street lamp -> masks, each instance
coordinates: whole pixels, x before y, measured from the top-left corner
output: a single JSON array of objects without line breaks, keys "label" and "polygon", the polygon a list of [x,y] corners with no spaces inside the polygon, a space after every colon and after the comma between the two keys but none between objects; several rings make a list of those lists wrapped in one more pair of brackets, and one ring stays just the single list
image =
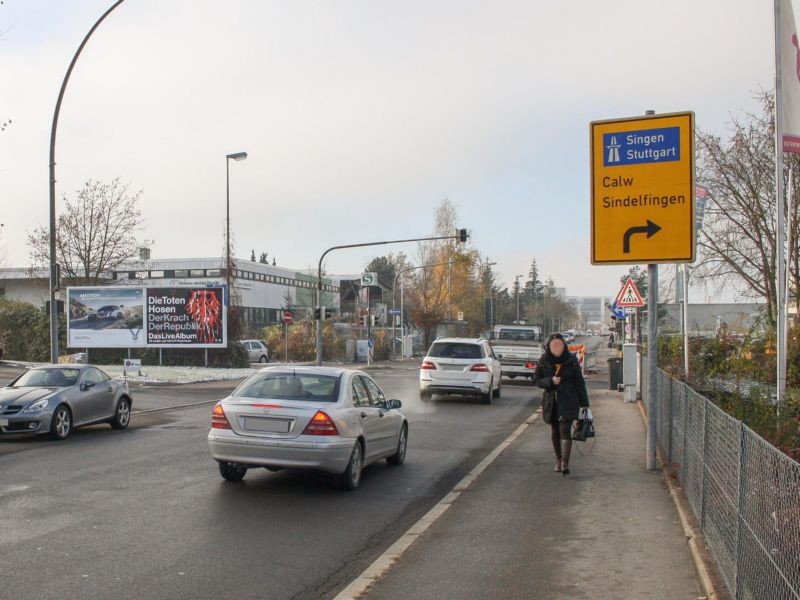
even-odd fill
[{"label": "street lamp", "polygon": [[231,298],[231,265],[230,224],[230,200],[229,177],[229,166],[230,160],[239,161],[247,159],[247,152],[239,152],[226,155],[226,279],[228,299],[228,306],[230,306]]},{"label": "street lamp", "polygon": [[516,275],[515,278],[516,303],[516,323],[519,324],[520,322],[520,290],[519,279],[525,275]]},{"label": "street lamp", "polygon": [[[494,312],[493,299],[492,284],[491,279],[487,277],[488,281],[489,303],[489,323],[488,323],[490,331],[493,330],[494,322]],[[487,274],[487,276],[490,272],[490,267],[498,264],[495,262],[489,262],[488,257],[487,258],[487,262],[483,264]]]},{"label": "street lamp", "polygon": [[70,76],[80,55],[93,33],[99,26],[124,0],[118,0],[107,9],[94,24],[82,40],[69,65],[61,85],[55,106],[51,128],[49,151],[49,241],[50,319],[50,357],[53,364],[58,363],[58,327],[56,301],[56,290],[58,286],[56,247],[56,238],[55,185],[56,181],[55,170],[55,148],[60,110],[63,99]]}]

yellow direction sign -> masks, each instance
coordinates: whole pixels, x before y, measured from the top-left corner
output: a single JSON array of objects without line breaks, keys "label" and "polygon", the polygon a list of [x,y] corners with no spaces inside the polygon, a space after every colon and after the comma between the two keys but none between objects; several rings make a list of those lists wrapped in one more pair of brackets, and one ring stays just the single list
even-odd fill
[{"label": "yellow direction sign", "polygon": [[690,262],[695,260],[694,159],[694,113],[688,112],[596,122],[591,122],[591,205],[592,227],[591,264],[667,263]]}]

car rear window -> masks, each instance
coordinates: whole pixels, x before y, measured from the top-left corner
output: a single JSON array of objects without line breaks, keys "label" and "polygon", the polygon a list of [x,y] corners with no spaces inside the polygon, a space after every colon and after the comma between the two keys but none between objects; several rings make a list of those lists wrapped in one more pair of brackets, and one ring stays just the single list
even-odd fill
[{"label": "car rear window", "polygon": [[49,368],[47,369],[33,369],[24,374],[13,383],[13,387],[63,387],[72,386],[76,384],[80,373],[80,369],[70,368]]},{"label": "car rear window", "polygon": [[508,329],[500,329],[496,335],[496,339],[504,340],[525,341],[538,341],[536,330]]},{"label": "car rear window", "polygon": [[244,397],[260,399],[280,399],[319,402],[336,402],[338,398],[340,377],[334,376],[311,374],[277,373],[256,373],[249,378],[233,393],[233,397]]},{"label": "car rear window", "polygon": [[428,353],[428,357],[439,358],[472,359],[479,359],[484,357],[481,345],[477,344],[469,343],[439,342],[435,342],[431,347]]}]

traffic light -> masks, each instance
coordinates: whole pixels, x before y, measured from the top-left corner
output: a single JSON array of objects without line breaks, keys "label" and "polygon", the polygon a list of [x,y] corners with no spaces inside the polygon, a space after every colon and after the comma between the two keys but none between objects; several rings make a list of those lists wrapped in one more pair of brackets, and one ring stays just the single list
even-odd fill
[{"label": "traffic light", "polygon": [[321,320],[322,316],[321,315],[321,309],[320,307],[316,307],[315,310],[315,320]]},{"label": "traffic light", "polygon": [[467,229],[463,228],[457,231],[457,233],[458,241],[462,243],[466,242],[469,236],[468,235]]}]

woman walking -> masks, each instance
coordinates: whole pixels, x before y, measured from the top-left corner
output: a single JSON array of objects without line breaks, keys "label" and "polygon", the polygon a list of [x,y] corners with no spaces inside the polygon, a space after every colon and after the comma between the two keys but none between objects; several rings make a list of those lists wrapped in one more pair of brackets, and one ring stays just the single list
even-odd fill
[{"label": "woman walking", "polygon": [[560,472],[565,476],[569,474],[569,461],[572,444],[572,425],[579,416],[580,408],[589,406],[588,395],[580,364],[577,358],[569,352],[561,333],[554,333],[549,338],[534,375],[534,381],[537,386],[543,388],[542,413],[544,421],[550,425],[552,442],[557,461],[555,471]]}]

